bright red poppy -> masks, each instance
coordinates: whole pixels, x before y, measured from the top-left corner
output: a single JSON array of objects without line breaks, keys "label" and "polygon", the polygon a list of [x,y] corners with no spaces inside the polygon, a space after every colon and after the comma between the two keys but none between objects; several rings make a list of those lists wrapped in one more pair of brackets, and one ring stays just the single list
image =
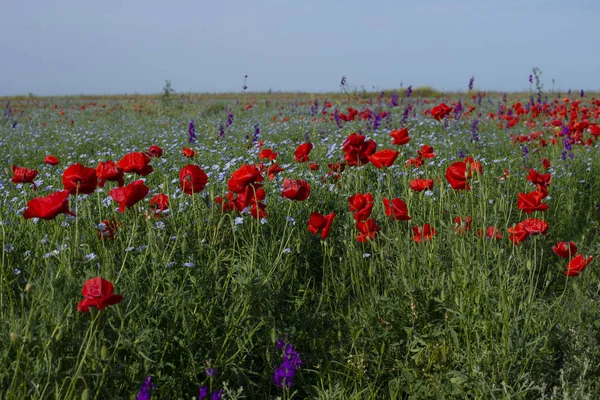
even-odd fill
[{"label": "bright red poppy", "polygon": [[282,197],[294,200],[300,201],[304,201],[309,197],[310,193],[310,185],[306,181],[297,179],[298,180],[292,180],[286,177],[283,183],[283,189],[281,195]]},{"label": "bright red poppy", "polygon": [[518,193],[518,208],[524,211],[525,213],[530,214],[535,211],[539,211],[543,212],[549,209],[549,205],[541,203],[542,199],[546,196],[543,195],[545,194],[538,191],[534,191],[527,194],[522,193]]},{"label": "bright red poppy", "polygon": [[[236,205],[234,201],[234,195],[232,192],[228,192],[225,197],[225,199],[222,198],[224,197],[218,196],[213,199],[215,203],[219,204],[221,207],[221,212],[223,213],[232,211],[236,209]],[[245,206],[241,208],[243,209]]]},{"label": "bright red poppy", "polygon": [[72,216],[77,216],[69,211],[68,197],[70,193],[66,190],[53,193],[47,196],[34,198],[29,201],[23,214],[25,219],[36,218],[47,220],[53,219],[59,214],[63,213]]},{"label": "bright red poppy", "polygon": [[100,162],[96,168],[96,174],[98,181],[98,185],[100,188],[104,187],[106,181],[113,181],[118,182],[119,187],[124,185],[124,172],[117,165],[114,161],[110,160],[104,162]]},{"label": "bright red poppy", "polygon": [[574,277],[578,276],[580,272],[582,272],[588,264],[592,261],[593,257],[585,257],[581,254],[577,254],[574,258],[569,261],[564,272],[566,276]]},{"label": "bright red poppy", "polygon": [[577,253],[577,245],[573,242],[559,242],[554,246],[553,245],[552,249],[556,255],[557,255],[562,258],[569,258],[573,256]]},{"label": "bright red poppy", "polygon": [[541,186],[547,188],[548,186],[551,182],[551,175],[549,174],[541,174],[532,169],[530,169],[530,171],[527,177],[527,180],[533,183],[537,186]]},{"label": "bright red poppy", "polygon": [[461,235],[471,230],[472,217],[468,216],[466,217],[462,217],[458,216],[453,219],[454,225],[455,230],[456,229],[457,233]]},{"label": "bright red poppy", "polygon": [[155,213],[166,211],[169,207],[169,198],[167,195],[163,194],[157,194],[151,198],[149,202],[149,207],[152,208]]},{"label": "bright red poppy", "polygon": [[112,283],[100,277],[98,277],[87,280],[84,284],[82,291],[85,300],[80,301],[78,305],[78,312],[89,312],[89,308],[92,307],[102,310],[108,306],[117,304],[121,302],[123,298],[120,294],[113,294],[114,288]]},{"label": "bright red poppy", "polygon": [[155,157],[159,158],[161,157],[163,153],[163,149],[160,147],[156,145],[152,145],[151,147],[150,145],[149,151],[145,153],[150,157]]},{"label": "bright red poppy", "polygon": [[526,240],[529,235],[529,234],[524,228],[521,222],[518,224],[510,228],[508,228],[509,238],[513,243],[513,244],[517,244],[521,243]]},{"label": "bright red poppy", "polygon": [[116,202],[120,204],[119,212],[124,212],[126,208],[134,205],[145,197],[149,193],[149,188],[145,185],[143,180],[138,180],[126,186],[112,189],[109,194]]},{"label": "bright red poppy", "polygon": [[12,169],[13,173],[12,182],[16,184],[21,183],[31,183],[35,192],[37,187],[34,180],[38,174],[38,170],[34,170],[24,167],[20,167],[13,164]]},{"label": "bright red poppy", "polygon": [[551,163],[548,159],[544,158],[542,160],[542,165],[545,170],[548,170],[550,168],[551,164]]},{"label": "bright red poppy", "polygon": [[268,159],[273,161],[274,160],[277,158],[278,154],[277,152],[273,152],[272,149],[264,149],[258,154],[259,159]]},{"label": "bright red poppy", "polygon": [[369,162],[368,157],[375,152],[377,145],[373,140],[367,140],[365,136],[354,133],[351,133],[344,142],[342,149],[345,154],[344,158],[349,166],[359,166]]},{"label": "bright red poppy", "polygon": [[297,162],[308,162],[310,161],[309,154],[313,148],[314,147],[312,143],[311,142],[307,142],[299,145],[294,152],[295,158]]},{"label": "bright red poppy", "polygon": [[390,217],[394,220],[412,220],[408,213],[407,207],[405,202],[399,198],[395,198],[391,200],[391,201],[384,197],[383,200],[385,211],[386,216]]},{"label": "bright red poppy", "polygon": [[440,103],[442,104],[436,106],[431,109],[431,114],[435,119],[439,121],[440,120],[449,114],[453,111],[453,108],[448,106],[444,103]]},{"label": "bright red poppy", "polygon": [[231,177],[228,181],[228,188],[231,192],[236,193],[244,193],[249,185],[252,185],[256,187],[258,183],[263,181],[263,178],[259,169],[252,165],[244,164],[239,169],[232,173]]},{"label": "bright red poppy", "polygon": [[73,164],[66,169],[63,173],[62,178],[64,189],[66,190],[71,194],[90,194],[94,192],[97,186],[97,178],[95,169],[86,167],[80,164]]},{"label": "bright red poppy", "polygon": [[523,228],[529,235],[533,235],[540,234],[545,235],[550,225],[545,221],[539,219],[533,218],[528,218],[521,222]]},{"label": "bright red poppy", "polygon": [[199,167],[195,165],[189,164],[180,170],[180,184],[181,188],[186,194],[191,195],[195,193],[201,192],[205,187],[208,181],[208,177],[204,171]]},{"label": "bright red poppy", "polygon": [[190,148],[183,147],[182,149],[182,153],[185,157],[189,158],[193,158],[195,155],[196,154],[194,150]]},{"label": "bright red poppy", "polygon": [[380,169],[385,166],[386,167],[390,167],[394,162],[400,153],[399,151],[395,151],[390,149],[386,149],[374,153],[367,158],[376,168]]},{"label": "bright red poppy", "polygon": [[284,171],[284,169],[280,167],[278,163],[276,163],[269,167],[269,168],[267,171],[268,176],[270,181],[272,181],[275,177],[279,173]]},{"label": "bright red poppy", "polygon": [[333,219],[335,218],[336,214],[335,212],[327,215],[322,215],[318,212],[314,212],[310,214],[310,218],[308,222],[308,229],[312,234],[317,235],[322,229],[321,235],[321,239],[326,239],[329,235]]},{"label": "bright red poppy", "polygon": [[44,158],[44,164],[47,164],[55,166],[55,165],[59,164],[59,160],[55,156],[49,155]]},{"label": "bright red poppy", "polygon": [[463,161],[455,162],[448,167],[445,175],[452,188],[456,190],[471,190],[470,186],[468,182],[472,177],[472,172],[477,171],[480,175],[482,172],[482,168],[480,163],[471,158],[467,158]]},{"label": "bright red poppy", "polygon": [[149,156],[142,152],[132,152],[125,155],[118,163],[118,167],[122,169],[126,173],[135,173],[141,176],[146,176],[152,172],[153,172],[153,167],[149,164],[151,160]]},{"label": "bright red poppy", "polygon": [[408,160],[405,163],[406,168],[407,167],[411,166],[415,168],[418,168],[422,166],[424,162],[423,159],[424,158],[420,155],[416,155],[418,156],[416,158],[412,157]]},{"label": "bright red poppy", "polygon": [[358,220],[356,223],[356,227],[359,232],[357,239],[358,242],[366,242],[377,237],[380,228],[376,225],[375,220],[373,218],[365,220]]},{"label": "bright red poppy", "polygon": [[417,178],[410,181],[409,185],[412,190],[419,192],[426,190],[432,190],[434,185],[434,183],[433,179],[427,179]]},{"label": "bright red poppy", "polygon": [[430,240],[434,237],[433,236],[437,234],[437,231],[433,227],[426,223],[421,228],[418,226],[414,226],[413,229],[413,240],[418,243],[422,241],[426,241]]},{"label": "bright red poppy", "polygon": [[373,196],[369,193],[364,194],[358,193],[357,194],[349,198],[349,205],[350,211],[354,213],[354,218],[358,221],[365,220],[369,218],[373,207]]},{"label": "bright red poppy", "polygon": [[410,138],[408,134],[408,130],[405,126],[401,129],[397,129],[390,132],[390,136],[393,138],[392,143],[394,145],[403,145],[407,144],[410,140]]},{"label": "bright red poppy", "polygon": [[497,228],[493,226],[489,226],[485,231],[483,229],[479,229],[478,232],[478,236],[483,237],[484,235],[491,239],[500,240],[503,236]]},{"label": "bright red poppy", "polygon": [[422,157],[424,159],[431,159],[435,157],[436,155],[432,146],[427,145],[423,145],[421,149],[417,151],[418,156]]},{"label": "bright red poppy", "polygon": [[319,165],[318,164],[313,162],[313,163],[308,164],[311,171],[317,171],[319,169]]}]

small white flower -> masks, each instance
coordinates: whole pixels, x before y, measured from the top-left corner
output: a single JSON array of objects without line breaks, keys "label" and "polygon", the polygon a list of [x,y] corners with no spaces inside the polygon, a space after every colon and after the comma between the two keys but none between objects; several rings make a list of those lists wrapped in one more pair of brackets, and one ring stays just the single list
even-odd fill
[{"label": "small white flower", "polygon": [[283,251],[283,253],[291,253],[291,248],[285,248]]},{"label": "small white flower", "polygon": [[91,261],[89,260],[93,260],[97,258],[97,255],[94,253],[90,253],[85,256],[86,260]]},{"label": "small white flower", "polygon": [[363,253],[363,258],[368,258],[372,255],[370,253]]},{"label": "small white flower", "polygon": [[286,216],[286,221],[292,223],[292,225],[295,225],[296,224],[294,218],[290,216]]},{"label": "small white flower", "polygon": [[183,264],[186,267],[194,267],[195,265],[195,263],[191,261],[189,262],[187,262]]},{"label": "small white flower", "polygon": [[164,229],[165,225],[165,223],[161,221],[157,221],[159,222],[156,222],[156,228],[160,229]]},{"label": "small white flower", "polygon": [[234,225],[238,225],[243,223],[244,221],[245,220],[241,217],[236,217],[234,221]]}]

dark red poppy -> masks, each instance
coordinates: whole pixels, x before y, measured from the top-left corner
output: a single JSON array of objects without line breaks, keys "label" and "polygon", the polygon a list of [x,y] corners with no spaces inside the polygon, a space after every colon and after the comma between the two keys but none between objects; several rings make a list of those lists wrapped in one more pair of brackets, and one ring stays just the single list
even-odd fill
[{"label": "dark red poppy", "polygon": [[408,130],[405,126],[401,129],[397,129],[390,132],[390,136],[393,138],[392,143],[394,145],[403,145],[407,144],[410,140],[410,138],[408,135]]},{"label": "dark red poppy", "polygon": [[357,194],[349,198],[349,203],[350,211],[354,213],[354,218],[358,221],[365,220],[369,218],[373,207],[373,197],[369,192],[364,195],[358,192]]},{"label": "dark red poppy", "polygon": [[156,145],[152,145],[151,147],[150,145],[149,151],[145,153],[150,157],[155,157],[159,158],[161,157],[163,153],[163,149],[160,147]]},{"label": "dark red poppy", "polygon": [[500,240],[503,236],[497,228],[493,226],[489,226],[485,231],[483,229],[479,229],[478,232],[478,236],[482,237],[484,235],[491,239]]},{"label": "dark red poppy", "polygon": [[418,156],[420,156],[425,159],[430,159],[435,157],[436,155],[432,146],[427,145],[423,145],[421,149],[417,151]]},{"label": "dark red poppy", "polygon": [[329,171],[340,173],[344,171],[346,166],[346,164],[344,163],[332,163],[328,164]]},{"label": "dark red poppy", "polygon": [[208,181],[208,177],[204,171],[199,167],[195,165],[189,164],[180,170],[180,184],[181,188],[186,194],[191,195],[195,193],[201,192],[205,187]]},{"label": "dark red poppy", "polygon": [[557,255],[562,258],[569,258],[573,256],[577,253],[577,245],[573,242],[559,242],[554,246],[553,245],[552,249],[556,255]]},{"label": "dark red poppy", "polygon": [[270,181],[271,180],[272,181],[275,177],[279,173],[284,171],[285,170],[278,165],[280,164],[274,163],[267,171],[267,173]]},{"label": "dark red poppy", "polygon": [[258,183],[263,181],[263,178],[259,169],[252,165],[244,164],[239,169],[232,173],[231,177],[228,181],[228,188],[231,192],[236,193],[245,193],[247,186],[252,185],[256,186]]},{"label": "dark red poppy", "polygon": [[[232,211],[236,209],[236,205],[234,201],[234,195],[232,192],[228,192],[225,197],[225,199],[222,198],[224,197],[218,196],[214,198],[214,202],[220,205],[221,207],[221,212],[223,213]],[[245,208],[244,204],[241,209]]]},{"label": "dark red poppy", "polygon": [[265,210],[266,206],[265,204],[258,202],[253,202],[251,206],[250,211],[250,215],[257,219],[259,219],[266,218],[268,215]]},{"label": "dark red poppy", "polygon": [[310,161],[309,154],[313,148],[314,147],[312,143],[311,142],[307,142],[299,145],[294,152],[295,158],[297,162],[308,162]]},{"label": "dark red poppy", "polygon": [[47,196],[34,198],[29,201],[23,214],[25,219],[36,218],[47,220],[54,219],[59,214],[63,213],[72,216],[77,216],[69,211],[69,207],[68,200],[69,192],[65,190],[53,193]]},{"label": "dark red poppy", "polygon": [[298,180],[292,180],[286,177],[283,183],[283,189],[281,195],[282,197],[294,200],[300,201],[304,201],[309,197],[310,193],[310,185],[306,181],[297,179]]},{"label": "dark red poppy", "polygon": [[421,228],[418,226],[413,226],[413,240],[417,243],[430,240],[438,233],[433,227],[426,223]]},{"label": "dark red poppy", "polygon": [[55,156],[49,155],[44,158],[44,164],[47,164],[55,166],[55,165],[59,164],[59,160]]},{"label": "dark red poppy", "polygon": [[34,181],[39,172],[36,170],[29,169],[25,167],[20,167],[13,164],[12,169],[13,173],[12,182],[16,184],[21,183],[31,183],[35,192],[37,187]]},{"label": "dark red poppy", "polygon": [[344,158],[349,166],[359,166],[369,162],[368,157],[375,152],[377,145],[373,140],[367,140],[365,136],[354,133],[349,135],[345,141],[344,141],[342,149],[345,153]]},{"label": "dark red poppy", "polygon": [[571,277],[577,277],[581,271],[582,272],[588,264],[592,261],[593,257],[585,257],[581,254],[577,254],[574,258],[570,260],[566,267],[564,274]]},{"label": "dark red poppy", "polygon": [[390,217],[394,220],[409,220],[412,218],[408,214],[407,206],[405,202],[399,198],[395,198],[391,200],[391,201],[384,197],[383,200],[385,211],[386,216]]},{"label": "dark red poppy", "polygon": [[533,183],[537,186],[544,186],[546,189],[551,182],[551,175],[549,174],[541,174],[532,169],[530,169],[530,171],[527,177],[527,180]]},{"label": "dark red poppy", "polygon": [[259,159],[268,159],[273,161],[274,160],[277,158],[278,154],[277,152],[273,152],[272,149],[264,149],[258,154]]},{"label": "dark red poppy", "polygon": [[145,197],[149,193],[149,188],[145,185],[143,180],[138,180],[126,186],[112,189],[109,194],[116,202],[120,204],[119,212],[124,212],[126,208],[134,205]]},{"label": "dark red poppy", "polygon": [[386,149],[381,151],[376,152],[369,156],[368,155],[368,159],[376,168],[380,169],[385,166],[386,167],[390,167],[394,162],[400,153],[400,152],[389,149]]},{"label": "dark red poppy", "polygon": [[542,165],[545,170],[548,170],[550,168],[551,164],[549,160],[545,158],[543,158],[542,161]]},{"label": "dark red poppy", "polygon": [[185,157],[189,158],[193,158],[195,155],[196,154],[194,150],[190,148],[183,147],[182,149],[182,153]]},{"label": "dark red poppy", "polygon": [[121,302],[123,298],[121,295],[113,294],[114,288],[112,283],[100,277],[98,277],[87,280],[84,284],[82,291],[85,300],[80,301],[78,305],[78,312],[89,312],[89,307],[94,307],[101,311],[108,306],[117,304]]},{"label": "dark red poppy", "polygon": [[448,106],[444,103],[440,103],[442,104],[436,106],[431,109],[431,114],[435,119],[439,121],[440,120],[449,114],[453,111],[453,108]]},{"label": "dark red poppy", "polygon": [[135,173],[141,176],[146,176],[152,172],[153,172],[153,167],[149,164],[151,160],[147,154],[140,152],[132,152],[125,155],[118,163],[118,167],[122,169],[126,173]]},{"label": "dark red poppy", "polygon": [[65,190],[69,191],[70,194],[90,194],[94,192],[97,186],[97,178],[95,169],[86,167],[80,164],[73,164],[66,169],[63,173],[62,178],[63,185]]},{"label": "dark red poppy", "polygon": [[318,164],[313,162],[313,163],[308,164],[311,171],[317,171],[319,169],[319,165]]},{"label": "dark red poppy", "polygon": [[549,205],[541,203],[541,200],[545,197],[544,194],[538,191],[534,191],[527,194],[522,193],[518,193],[518,208],[524,211],[525,213],[530,214],[535,211],[539,211],[543,212],[549,209]]},{"label": "dark red poppy", "polygon": [[365,220],[358,220],[356,223],[356,227],[359,232],[357,239],[358,242],[366,242],[377,237],[378,232],[380,228],[376,225],[375,220],[372,218]]},{"label": "dark red poppy", "polygon": [[109,161],[99,163],[96,169],[96,174],[98,181],[98,187],[104,187],[106,181],[113,181],[118,182],[118,186],[124,186],[124,172],[111,160],[107,160]]},{"label": "dark red poppy", "polygon": [[308,223],[308,229],[312,234],[317,235],[320,230],[322,230],[321,235],[321,239],[326,239],[329,235],[333,219],[335,218],[336,214],[335,212],[327,215],[322,215],[317,212],[313,212],[310,216]]},{"label": "dark red poppy", "polygon": [[433,179],[427,179],[417,178],[412,180],[411,180],[409,184],[410,188],[414,190],[415,191],[420,192],[424,190],[432,190],[434,185],[434,183]]}]

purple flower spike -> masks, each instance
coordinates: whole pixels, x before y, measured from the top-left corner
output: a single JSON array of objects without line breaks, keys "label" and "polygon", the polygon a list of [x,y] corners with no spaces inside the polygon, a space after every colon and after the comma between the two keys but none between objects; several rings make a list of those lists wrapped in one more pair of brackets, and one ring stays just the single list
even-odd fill
[{"label": "purple flower spike", "polygon": [[151,376],[148,376],[142,385],[138,394],[136,398],[136,400],[150,400],[151,398],[151,391],[155,388],[154,384],[151,383]]}]

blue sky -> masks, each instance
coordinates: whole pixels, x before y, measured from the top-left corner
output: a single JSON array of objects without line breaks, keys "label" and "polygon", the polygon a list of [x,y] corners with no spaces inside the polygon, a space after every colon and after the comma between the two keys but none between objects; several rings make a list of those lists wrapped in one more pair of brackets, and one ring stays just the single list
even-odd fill
[{"label": "blue sky", "polygon": [[32,93],[40,95],[77,94],[159,93],[168,78],[177,92],[215,92],[240,91],[245,74],[249,91],[338,91],[341,77],[346,76],[350,85],[368,90],[391,89],[401,86],[431,86],[443,90],[465,90],[471,76],[475,76],[475,86],[480,89],[505,91],[529,89],[527,79],[534,65],[540,68],[545,89],[552,90],[552,78],[556,90],[600,89],[600,57],[597,26],[600,16],[600,2],[593,0],[507,0],[500,2],[485,0],[443,1],[373,0],[369,2],[352,0],[262,0],[256,1],[206,0],[120,0],[89,1],[81,0],[6,0],[0,7],[0,96]]}]

